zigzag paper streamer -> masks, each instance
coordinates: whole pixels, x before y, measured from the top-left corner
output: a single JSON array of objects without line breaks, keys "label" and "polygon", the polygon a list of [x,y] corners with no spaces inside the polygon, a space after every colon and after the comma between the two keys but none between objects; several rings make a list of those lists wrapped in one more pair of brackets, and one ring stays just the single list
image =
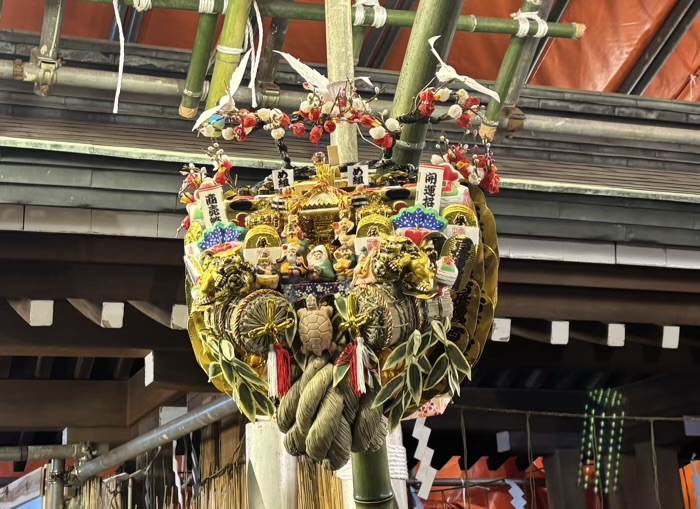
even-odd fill
[{"label": "zigzag paper streamer", "polygon": [[510,488],[509,493],[512,497],[511,506],[515,509],[524,509],[527,503],[523,491],[514,481],[510,480],[506,480],[506,482]]},{"label": "zigzag paper streamer", "polygon": [[[696,462],[696,456],[694,453],[691,458],[691,464],[693,472],[692,479],[693,486],[695,494],[700,494],[700,474],[697,467]],[[700,509],[700,497],[696,497],[696,509]]]},{"label": "zigzag paper streamer", "polygon": [[175,483],[177,488],[178,500],[180,507],[184,507],[184,503],[182,491],[182,484],[179,469],[179,465],[177,459],[177,440],[173,440],[173,447],[172,466],[175,479]]},{"label": "zigzag paper streamer", "polygon": [[426,418],[420,418],[416,420],[412,436],[418,440],[418,445],[413,457],[421,462],[415,478],[421,482],[421,486],[417,496],[425,501],[429,497],[437,472],[431,465],[432,459],[435,451],[427,446],[431,432],[425,425]]}]

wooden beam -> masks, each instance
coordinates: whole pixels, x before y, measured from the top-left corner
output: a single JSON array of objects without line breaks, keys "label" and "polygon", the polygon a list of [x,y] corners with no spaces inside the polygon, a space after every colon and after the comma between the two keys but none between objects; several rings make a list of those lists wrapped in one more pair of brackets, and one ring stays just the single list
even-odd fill
[{"label": "wooden beam", "polygon": [[84,316],[94,323],[103,328],[122,328],[123,324],[124,310],[124,302],[103,302],[99,303],[89,301],[85,299],[67,299],[70,304]]},{"label": "wooden beam", "polygon": [[35,378],[43,379],[47,379],[51,377],[51,372],[53,367],[54,361],[54,357],[45,357],[41,356],[37,357],[35,370],[34,374]]},{"label": "wooden beam", "polygon": [[579,453],[575,448],[568,450],[559,450],[544,459],[544,464],[547,475],[547,493],[550,509],[588,509],[586,491],[577,486],[578,473]]},{"label": "wooden beam", "polygon": [[122,382],[41,380],[0,380],[0,429],[17,430],[61,429],[72,426],[92,427],[125,425],[126,419],[126,384]]},{"label": "wooden beam", "polygon": [[53,308],[54,304],[53,300],[10,299],[8,301],[10,305],[23,320],[33,327],[44,327],[53,325]]},{"label": "wooden beam", "polygon": [[89,357],[81,357],[77,359],[76,364],[73,375],[74,375],[74,378],[81,380],[89,379],[91,376],[95,361],[95,358]]},{"label": "wooden beam", "polygon": [[496,313],[497,317],[539,319],[554,321],[564,320],[599,321],[606,323],[672,324],[676,326],[700,326],[700,301],[678,294],[667,292],[650,292],[609,290],[582,288],[568,290],[564,292],[559,288],[551,286],[519,285],[505,284],[499,286],[499,301]]},{"label": "wooden beam", "polygon": [[134,365],[135,360],[131,358],[121,358],[116,360],[116,362],[113,374],[113,378],[116,380],[125,380],[130,378],[132,369]]},{"label": "wooden beam", "polygon": [[128,302],[135,308],[156,322],[164,326],[174,330],[187,330],[188,315],[187,305],[182,304],[175,304],[169,307],[159,306],[155,304],[143,301],[138,301],[132,300]]},{"label": "wooden beam", "polygon": [[95,427],[91,428],[83,427],[68,427],[63,430],[62,440],[64,444],[85,443],[107,444],[111,449],[128,441],[132,438],[130,427]]},{"label": "wooden beam", "polygon": [[0,489],[0,509],[14,509],[42,496],[44,492],[45,468],[42,467],[26,475],[6,486]]},{"label": "wooden beam", "polygon": [[497,318],[494,320],[492,333],[490,340],[498,342],[507,342],[510,340],[511,328],[511,319],[505,318]]},{"label": "wooden beam", "polygon": [[0,356],[0,380],[9,378],[11,373],[12,361],[12,357],[8,356]]},{"label": "wooden beam", "polygon": [[0,352],[6,356],[92,357],[115,357],[144,358],[151,350],[158,349],[180,351],[191,351],[191,346],[186,332],[166,330],[131,307],[125,309],[125,327],[118,329],[106,329],[96,326],[82,317],[71,305],[64,301],[55,302],[56,319],[53,327],[41,327],[33,328],[26,325],[9,306],[0,300]]},{"label": "wooden beam", "polygon": [[167,352],[155,351],[148,354],[145,359],[145,385],[188,392],[217,392],[216,388],[208,382],[208,377],[198,363],[192,351],[186,352]]},{"label": "wooden beam", "polygon": [[131,425],[135,424],[145,416],[176,398],[181,392],[176,390],[157,387],[155,384],[149,387],[146,386],[145,369],[142,369],[127,382],[128,388],[128,399],[126,415],[127,424]]}]

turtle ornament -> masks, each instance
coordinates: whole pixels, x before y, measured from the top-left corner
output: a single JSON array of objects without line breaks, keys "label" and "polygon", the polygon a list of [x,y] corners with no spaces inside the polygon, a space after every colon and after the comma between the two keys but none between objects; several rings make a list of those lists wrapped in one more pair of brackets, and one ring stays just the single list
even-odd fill
[{"label": "turtle ornament", "polygon": [[333,329],[332,320],[333,310],[330,306],[323,304],[319,306],[315,296],[309,295],[306,299],[306,307],[298,310],[299,322],[299,335],[303,345],[301,349],[303,354],[312,353],[317,356],[321,356],[324,351],[328,350],[331,354],[337,350],[337,345],[333,341]]}]

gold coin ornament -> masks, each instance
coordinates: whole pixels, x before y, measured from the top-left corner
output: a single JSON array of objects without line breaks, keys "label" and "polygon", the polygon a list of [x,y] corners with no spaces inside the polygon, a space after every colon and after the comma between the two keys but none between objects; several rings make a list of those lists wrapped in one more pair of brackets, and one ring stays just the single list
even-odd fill
[{"label": "gold coin ornament", "polygon": [[[230,160],[216,140],[209,149],[215,173],[190,165],[184,169],[180,198],[187,210],[184,256],[190,318],[188,330],[197,360],[217,388],[231,395],[251,422],[261,416],[274,417],[284,436],[286,450],[339,469],[352,454],[378,450],[389,430],[428,404],[454,397],[484,351],[497,305],[498,251],[495,222],[482,191],[497,192],[499,179],[487,144],[483,153],[474,153],[477,143],[453,145],[441,140],[441,155],[416,169],[391,162],[391,150],[401,134],[401,122],[373,113],[349,82],[340,101],[332,102],[315,90],[291,117],[277,109],[238,110],[232,101],[223,101],[214,117],[202,116],[195,129],[209,138],[242,141],[255,131],[269,131],[281,153],[282,166],[256,187],[238,187]],[[292,167],[283,138],[289,132],[301,137],[308,128],[313,142],[342,122],[355,123],[369,129],[374,142],[383,149],[383,160],[367,165],[338,166],[332,152],[315,154],[310,165]],[[430,115],[432,101],[452,101],[462,114],[457,122],[466,126],[478,111],[478,100],[440,87],[424,90],[416,116]]]}]

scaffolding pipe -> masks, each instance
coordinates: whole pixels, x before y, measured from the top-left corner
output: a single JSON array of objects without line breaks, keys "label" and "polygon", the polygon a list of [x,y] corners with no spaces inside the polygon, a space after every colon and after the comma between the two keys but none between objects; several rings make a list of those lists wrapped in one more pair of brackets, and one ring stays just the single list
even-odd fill
[{"label": "scaffolding pipe", "polygon": [[49,480],[49,509],[64,509],[64,494],[65,480],[64,476],[65,472],[65,459],[53,459],[51,462],[51,470]]},{"label": "scaffolding pipe", "polygon": [[[282,19],[317,21],[321,22],[325,21],[325,10],[323,5],[298,3],[291,4],[284,0],[267,0],[260,3],[260,9],[262,16]],[[511,19],[494,18],[467,15],[459,17],[457,24],[457,31],[479,33],[493,33],[514,35],[518,33],[520,23]],[[579,39],[582,35],[583,25],[575,23],[548,23],[548,37],[553,38]],[[387,17],[385,25],[406,28],[412,28],[416,17],[416,12],[390,9],[386,9]],[[198,11],[200,4],[199,0],[151,0],[152,8]],[[365,20],[362,26],[371,26],[374,21],[374,10],[370,8],[365,8]],[[223,13],[224,0],[215,0],[215,13]],[[538,26],[532,22],[527,35],[532,36],[537,32]],[[113,0],[82,0],[89,2],[111,4]],[[123,5],[133,6],[135,0],[120,0]],[[355,7],[353,7],[352,15],[354,20]]]},{"label": "scaffolding pipe", "polygon": [[148,432],[116,448],[104,455],[100,456],[77,467],[70,473],[70,483],[82,483],[106,470],[117,467],[130,460],[142,454],[162,446],[169,444],[178,439],[237,412],[238,408],[231,397],[221,397],[212,402]]},{"label": "scaffolding pipe", "polygon": [[18,461],[60,459],[58,460],[84,458],[93,455],[93,446],[86,444],[72,444],[68,445],[52,445],[30,446],[16,446],[0,447],[0,462],[5,461]]},{"label": "scaffolding pipe", "polygon": [[[700,146],[700,136],[696,130],[631,123],[609,122],[563,117],[553,117],[527,114],[521,130],[537,133],[566,134],[579,136],[583,138],[607,138],[612,142],[616,140],[625,140],[649,143],[667,143],[691,146]],[[53,84],[58,85],[107,90],[113,91],[116,86],[116,72],[62,67],[54,72]],[[185,85],[184,80],[148,76],[133,74],[125,74],[122,88],[123,92],[169,96],[180,96]],[[308,93],[301,91],[285,91],[278,97],[270,98],[271,104],[266,102],[267,98],[263,95],[262,106],[272,106],[291,111],[296,110],[301,102],[306,99]],[[0,80],[15,80],[15,62],[0,59]],[[22,80],[28,82],[34,82],[40,78],[36,64],[24,63],[21,70]],[[246,87],[241,87],[233,98],[242,104],[251,104],[251,91]],[[391,110],[391,101],[379,100],[371,104],[376,111]]]}]

